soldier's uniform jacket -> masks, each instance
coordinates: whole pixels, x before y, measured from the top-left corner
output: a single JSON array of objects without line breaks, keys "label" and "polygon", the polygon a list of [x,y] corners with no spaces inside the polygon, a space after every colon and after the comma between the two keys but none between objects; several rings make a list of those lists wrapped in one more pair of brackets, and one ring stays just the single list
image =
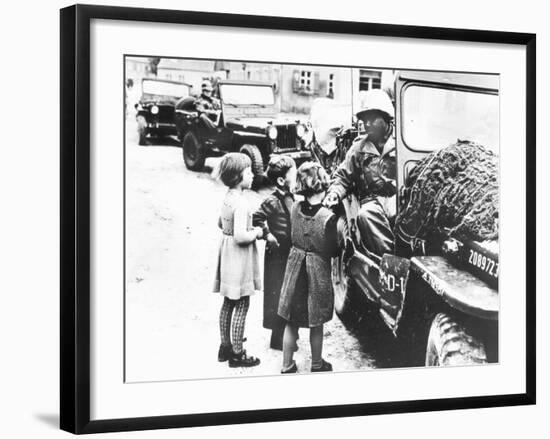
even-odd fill
[{"label": "soldier's uniform jacket", "polygon": [[390,197],[396,193],[396,187],[394,182],[396,165],[392,137],[388,140],[381,154],[373,143],[369,141],[366,135],[357,138],[349,149],[344,160],[334,174],[334,180],[328,192],[335,192],[341,200],[354,191],[361,202],[379,196]]},{"label": "soldier's uniform jacket", "polygon": [[201,94],[195,102],[195,106],[197,110],[201,112],[216,111],[221,109],[221,105],[219,100],[213,97],[208,97]]}]

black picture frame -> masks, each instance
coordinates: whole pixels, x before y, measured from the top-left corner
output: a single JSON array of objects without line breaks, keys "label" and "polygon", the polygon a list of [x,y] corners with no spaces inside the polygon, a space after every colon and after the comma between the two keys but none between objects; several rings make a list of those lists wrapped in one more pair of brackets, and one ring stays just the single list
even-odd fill
[{"label": "black picture frame", "polygon": [[[536,404],[536,317],[535,313],[536,279],[536,55],[536,34],[366,23],[167,10],[80,5],[76,5],[60,10],[60,74],[61,188],[61,218],[60,363],[60,427],[75,434],[229,424],[351,416]],[[526,186],[526,292],[526,392],[506,395],[341,405],[217,413],[188,414],[124,419],[90,420],[90,148],[90,22],[94,19],[118,20],[267,29],[428,39],[520,45],[526,47],[526,146],[527,177]]]}]

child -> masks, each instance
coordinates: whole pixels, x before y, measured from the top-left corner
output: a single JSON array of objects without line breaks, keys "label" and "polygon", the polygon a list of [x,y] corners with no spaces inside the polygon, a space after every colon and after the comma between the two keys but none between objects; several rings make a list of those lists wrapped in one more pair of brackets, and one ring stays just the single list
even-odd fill
[{"label": "child", "polygon": [[224,298],[219,318],[221,342],[218,354],[218,361],[229,361],[229,367],[251,367],[260,364],[260,359],[247,355],[243,347],[243,336],[250,295],[261,289],[259,262],[256,240],[263,237],[263,230],[258,227],[252,227],[252,214],[242,191],[251,187],[253,176],[249,157],[241,153],[227,153],[220,162],[218,173],[221,180],[229,189],[222,205],[219,225],[223,232],[219,250],[214,291],[221,294]]},{"label": "child", "polygon": [[263,227],[266,243],[266,249],[264,261],[264,291],[263,324],[264,328],[272,330],[270,344],[271,349],[282,350],[283,335],[286,322],[277,313],[280,294],[286,264],[291,245],[290,236],[290,212],[294,199],[293,193],[296,183],[296,165],[293,159],[287,156],[278,155],[272,157],[267,168],[267,177],[275,186],[275,191],[266,198],[253,216],[253,225]]},{"label": "child", "polygon": [[327,208],[323,207],[322,203],[329,185],[329,176],[319,164],[307,161],[298,168],[298,193],[304,195],[305,200],[294,204],[291,211],[291,237],[292,245],[287,262],[278,310],[278,314],[286,320],[283,343],[283,364],[282,373],[297,373],[297,367],[293,359],[293,355],[299,327],[310,327],[311,372],[331,371],[333,366],[322,358],[323,324],[332,319],[334,300],[331,278],[331,256],[335,255],[337,247],[336,232],[336,216]]}]

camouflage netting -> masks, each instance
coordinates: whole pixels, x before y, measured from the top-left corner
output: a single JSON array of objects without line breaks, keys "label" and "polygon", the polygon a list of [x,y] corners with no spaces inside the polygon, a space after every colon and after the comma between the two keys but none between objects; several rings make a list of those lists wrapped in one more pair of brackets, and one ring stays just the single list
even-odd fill
[{"label": "camouflage netting", "polygon": [[433,153],[421,160],[411,173],[400,197],[400,213],[396,221],[397,230],[411,237],[425,239],[432,237],[454,237],[458,239],[470,239],[478,241],[494,240],[498,238],[499,195],[498,176],[498,156],[481,145],[466,141],[460,141]]}]

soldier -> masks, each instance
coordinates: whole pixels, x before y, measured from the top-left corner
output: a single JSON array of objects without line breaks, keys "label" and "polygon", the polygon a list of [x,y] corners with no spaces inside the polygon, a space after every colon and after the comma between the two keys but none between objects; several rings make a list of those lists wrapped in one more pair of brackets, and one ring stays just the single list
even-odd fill
[{"label": "soldier", "polygon": [[204,80],[201,85],[201,94],[195,102],[195,107],[199,114],[199,119],[203,130],[206,130],[205,135],[208,135],[208,132],[217,128],[217,122],[221,107],[219,100],[212,96],[213,88],[211,82],[208,80]]},{"label": "soldier", "polygon": [[205,112],[216,112],[222,108],[218,99],[212,96],[213,88],[211,82],[208,80],[204,80],[201,85],[201,94],[197,100],[195,104],[198,111]]},{"label": "soldier", "polygon": [[395,216],[395,164],[394,147],[392,138],[394,109],[389,97],[384,91],[376,89],[365,93],[362,107],[355,115],[364,124],[365,134],[357,138],[347,152],[344,160],[335,173],[333,182],[324,201],[325,206],[332,207],[336,205],[349,194],[353,192],[357,197],[361,205],[357,220],[363,244],[368,250],[380,256],[386,253],[392,253],[394,248],[394,236],[391,224]]}]

